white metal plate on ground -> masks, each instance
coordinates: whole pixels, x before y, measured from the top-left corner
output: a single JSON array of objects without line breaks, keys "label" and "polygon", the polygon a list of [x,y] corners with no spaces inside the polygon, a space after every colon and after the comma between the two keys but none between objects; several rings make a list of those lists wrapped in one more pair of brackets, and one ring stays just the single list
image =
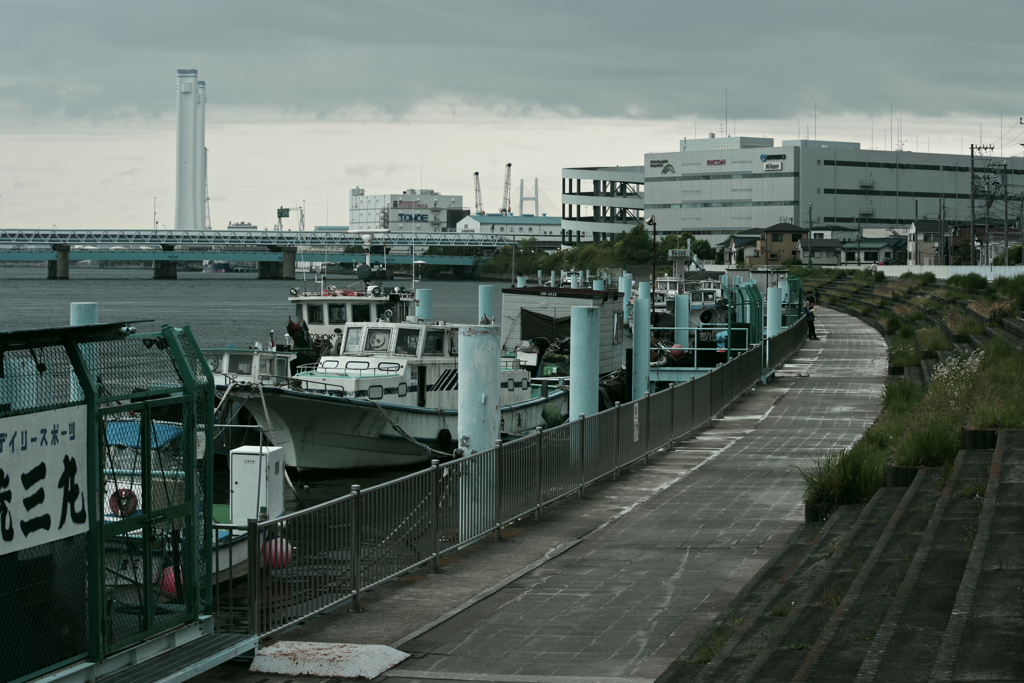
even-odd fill
[{"label": "white metal plate on ground", "polygon": [[249,671],[281,675],[372,679],[405,660],[409,655],[393,648],[382,645],[348,644],[292,641],[281,641],[258,650]]}]

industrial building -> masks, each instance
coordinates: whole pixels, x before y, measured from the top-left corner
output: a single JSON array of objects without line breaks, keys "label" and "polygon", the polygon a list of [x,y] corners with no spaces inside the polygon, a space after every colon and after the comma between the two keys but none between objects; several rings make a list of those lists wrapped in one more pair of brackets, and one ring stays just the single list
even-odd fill
[{"label": "industrial building", "polygon": [[556,217],[523,215],[519,216],[495,214],[474,215],[463,217],[457,224],[458,233],[465,232],[508,235],[524,238],[537,238],[544,243],[562,239],[562,221]]},{"label": "industrial building", "polygon": [[[826,225],[836,229],[855,231],[862,237],[883,237],[894,232],[904,236],[916,218],[937,217],[944,201],[948,217],[969,218],[971,156],[965,155],[862,149],[860,143],[817,140],[785,140],[777,147],[773,138],[734,137],[681,140],[678,151],[645,154],[641,175],[636,167],[563,168],[562,220],[564,228],[583,231],[593,239],[628,230],[645,218],[656,217],[659,233],[690,232],[718,246],[731,235],[786,222],[805,228]],[[986,201],[1024,183],[1024,158],[1003,158],[975,155],[976,216],[987,208],[1002,218],[1002,200]]]},{"label": "industrial building", "polygon": [[430,189],[410,189],[397,194],[366,195],[364,189],[357,187],[350,191],[349,222],[350,230],[354,232],[380,229],[387,226],[393,232],[455,232],[458,221],[470,212],[463,207],[463,197],[459,195],[442,195]]}]

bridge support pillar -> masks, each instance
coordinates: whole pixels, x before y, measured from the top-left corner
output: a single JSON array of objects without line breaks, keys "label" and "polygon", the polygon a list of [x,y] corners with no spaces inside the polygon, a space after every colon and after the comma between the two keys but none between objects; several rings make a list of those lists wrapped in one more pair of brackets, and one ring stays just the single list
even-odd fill
[{"label": "bridge support pillar", "polygon": [[[257,261],[257,279],[282,279],[283,264],[280,262]],[[294,279],[294,273],[291,279]]]},{"label": "bridge support pillar", "polygon": [[283,257],[281,278],[287,280],[295,280],[295,265],[297,249],[296,247],[282,247],[282,253]]},{"label": "bridge support pillar", "polygon": [[[173,260],[161,261],[163,260],[153,260],[153,279],[177,279],[177,262]],[[171,244],[161,244],[163,251],[168,252],[174,251],[175,245]]]},{"label": "bridge support pillar", "polygon": [[70,245],[52,245],[52,249],[56,252],[56,260],[47,262],[47,279],[52,279],[65,280],[69,279],[69,259]]}]

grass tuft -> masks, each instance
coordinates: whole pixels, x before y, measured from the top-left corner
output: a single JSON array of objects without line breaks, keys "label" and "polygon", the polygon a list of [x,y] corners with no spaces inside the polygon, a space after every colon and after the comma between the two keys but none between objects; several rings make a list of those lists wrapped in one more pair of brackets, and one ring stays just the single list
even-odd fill
[{"label": "grass tuft", "polygon": [[698,647],[694,657],[685,662],[704,666],[714,658],[735,632],[744,619],[737,617],[734,613],[730,613],[729,621],[712,630],[708,637],[699,636],[698,641]]}]

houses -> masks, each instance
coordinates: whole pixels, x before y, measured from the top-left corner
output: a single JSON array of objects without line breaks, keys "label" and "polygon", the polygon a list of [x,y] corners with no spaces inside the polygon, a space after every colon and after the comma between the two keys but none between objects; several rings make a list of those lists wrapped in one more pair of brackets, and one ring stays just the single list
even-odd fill
[{"label": "houses", "polygon": [[843,249],[844,243],[838,239],[831,239],[813,238],[811,239],[800,239],[799,246],[800,258],[802,263],[820,266],[831,265],[841,265],[844,257]]},{"label": "houses", "polygon": [[736,267],[743,266],[748,258],[753,257],[757,248],[757,242],[763,232],[758,228],[753,228],[731,236],[723,244],[724,262],[727,266]]},{"label": "houses", "polygon": [[778,223],[761,230],[756,242],[754,254],[746,259],[747,265],[781,265],[788,261],[799,258],[799,241],[808,234],[808,230],[789,223]]}]

